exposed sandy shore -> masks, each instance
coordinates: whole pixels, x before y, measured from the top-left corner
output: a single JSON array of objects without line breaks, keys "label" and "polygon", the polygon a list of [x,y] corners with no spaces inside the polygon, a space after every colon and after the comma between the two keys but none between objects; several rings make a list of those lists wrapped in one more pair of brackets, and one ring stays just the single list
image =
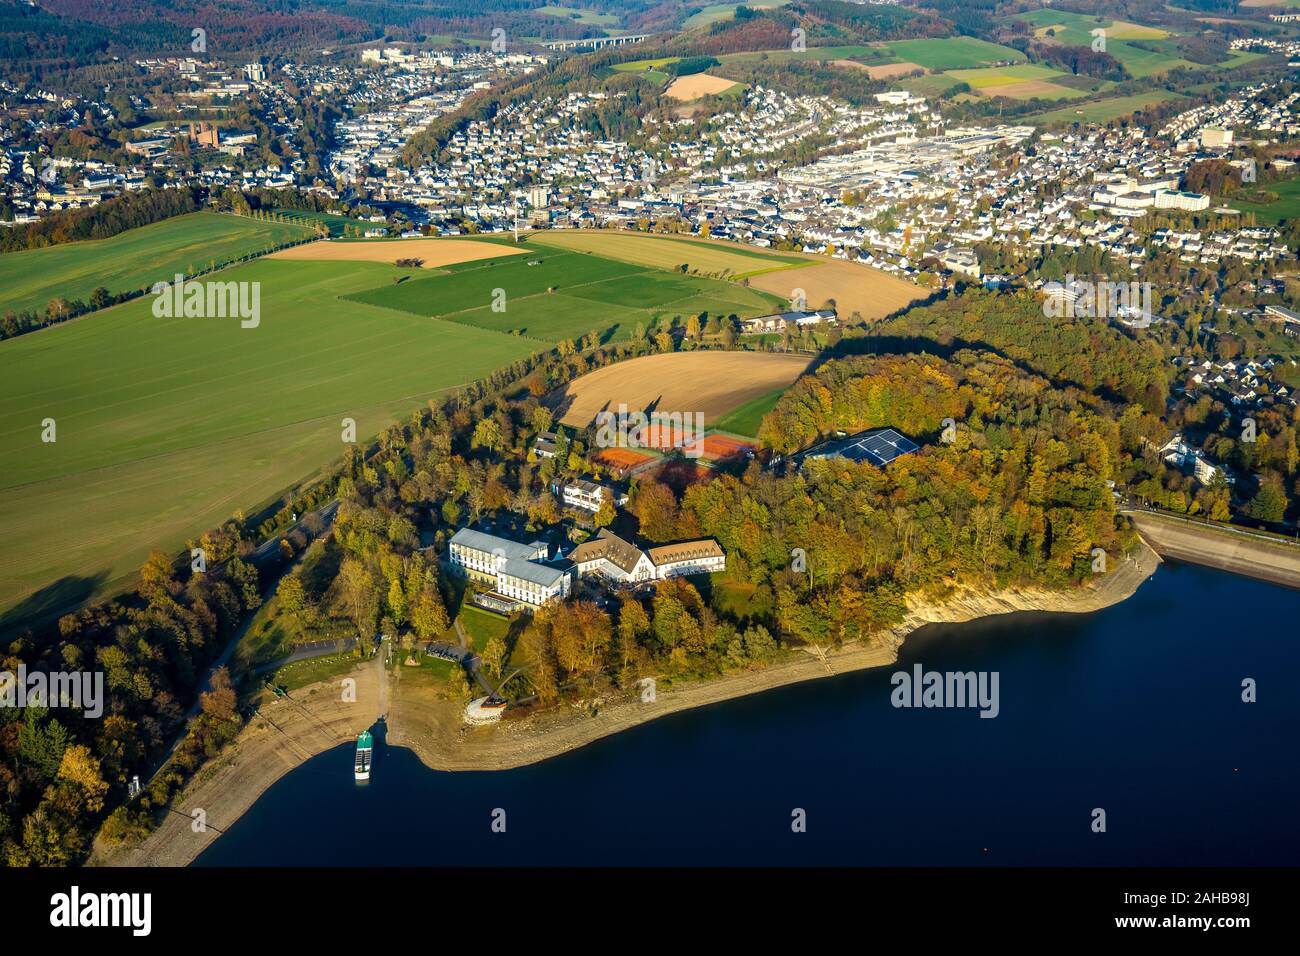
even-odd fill
[{"label": "exposed sandy shore", "polygon": [[1130,513],[1130,517],[1141,534],[1156,551],[1167,557],[1211,567],[1295,588],[1300,588],[1300,547],[1279,543],[1164,516],[1145,513]]},{"label": "exposed sandy shore", "polygon": [[[191,862],[257,801],[273,783],[314,756],[347,741],[354,741],[360,732],[371,727],[383,711],[385,697],[379,685],[380,666],[374,661],[361,664],[349,675],[357,681],[355,704],[343,702],[340,680],[321,683],[292,692],[289,699],[269,698],[235,741],[197,774],[182,794],[157,830],[138,847],[109,850],[98,841],[88,865],[113,866],[184,866]],[[204,809],[209,826],[206,832],[194,833],[190,815],[195,809]]]},{"label": "exposed sandy shore", "polygon": [[[1154,572],[1161,559],[1144,545],[1138,554],[1093,585],[1071,593],[1026,588],[992,593],[962,592],[941,603],[915,603],[904,621],[877,643],[848,645],[820,659],[808,653],[759,670],[733,674],[711,681],[660,686],[653,703],[623,700],[607,702],[593,715],[557,709],[490,727],[469,728],[461,721],[462,705],[439,698],[426,682],[404,677],[399,667],[381,688],[377,663],[357,669],[359,704],[344,705],[338,699],[338,682],[316,685],[293,694],[314,717],[287,701],[273,701],[263,711],[284,733],[256,718],[237,740],[193,781],[175,805],[186,814],[194,807],[205,807],[211,824],[225,828],[247,810],[276,780],[316,754],[351,739],[383,713],[388,713],[387,743],[412,749],[423,763],[435,770],[491,770],[511,768],[542,761],[662,716],[813,679],[892,664],[906,635],[928,623],[959,623],[986,616],[1026,611],[1087,613],[1118,603],[1132,594]],[[91,864],[179,866],[190,862],[220,834],[192,834],[188,817],[170,813],[161,827],[138,848],[107,853],[97,851]]]}]

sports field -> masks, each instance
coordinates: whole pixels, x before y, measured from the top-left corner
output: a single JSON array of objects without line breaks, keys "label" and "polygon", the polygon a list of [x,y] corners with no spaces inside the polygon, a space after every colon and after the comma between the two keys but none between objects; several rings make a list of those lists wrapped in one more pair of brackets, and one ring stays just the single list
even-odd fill
[{"label": "sports field", "polygon": [[552,401],[562,413],[562,423],[584,428],[600,410],[625,404],[631,411],[641,411],[653,405],[659,414],[702,412],[706,430],[743,404],[787,386],[806,370],[810,358],[793,354],[737,351],[695,351],[650,355],[598,369],[568,384]]},{"label": "sports field", "polygon": [[445,274],[386,284],[348,297],[356,301],[515,335],[549,345],[595,332],[604,340],[630,337],[639,323],[647,330],[661,318],[705,313],[742,316],[760,314],[780,306],[770,295],[729,282],[694,276],[583,252],[571,252],[529,241],[527,254],[463,265]]},{"label": "sports field", "polygon": [[108,239],[77,242],[0,255],[0,315],[7,311],[44,310],[52,298],[88,300],[95,288],[103,286],[112,294],[144,289],[161,280],[171,281],[176,273],[191,275],[214,264],[219,265],[309,236],[313,230],[294,224],[266,222],[230,215],[201,212],[172,218],[125,232]]},{"label": "sports field", "polygon": [[[242,509],[249,513],[344,452],[341,419],[353,418],[360,443],[434,396],[537,350],[534,342],[339,298],[387,283],[400,271],[381,263],[259,261],[221,272],[220,281],[260,282],[260,324],[242,329],[237,318],[154,318],[151,296],[60,326],[0,343],[0,509],[0,613],[21,604],[19,611],[0,615],[0,634],[41,607],[78,600],[126,582],[155,547],[171,551]],[[42,420],[56,422],[56,442],[42,443]]]},{"label": "sports field", "polygon": [[1026,63],[1026,57],[1018,50],[970,37],[959,37],[889,41],[884,44],[899,60],[914,63],[931,70],[940,71],[980,67],[1006,62],[1015,63]]}]

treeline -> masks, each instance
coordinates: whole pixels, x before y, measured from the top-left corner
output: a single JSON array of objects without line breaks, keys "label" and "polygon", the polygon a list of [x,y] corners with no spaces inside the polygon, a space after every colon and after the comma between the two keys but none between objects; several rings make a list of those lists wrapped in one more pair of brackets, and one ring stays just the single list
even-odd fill
[{"label": "treeline", "polygon": [[[909,592],[947,593],[953,586],[1002,587],[1023,583],[1066,588],[1091,572],[1092,548],[1123,549],[1107,485],[1124,453],[1111,406],[1078,390],[1059,388],[995,355],[966,350],[951,356],[898,355],[835,359],[795,386],[764,424],[764,438],[778,447],[797,447],[832,429],[895,425],[932,444],[883,470],[846,461],[815,462],[790,475],[751,465],[678,492],[651,477],[636,480],[627,511],[612,518],[615,532],[659,543],[711,535],[729,552],[726,580],[663,582],[649,598],[624,597],[613,611],[580,600],[548,609],[511,627],[510,643],[484,653],[484,667],[495,677],[517,649],[530,666],[512,692],[548,703],[573,693],[585,698],[633,688],[642,676],[695,677],[762,665],[786,648],[806,643],[824,647],[850,640],[889,640],[887,629],[901,621]],[[313,582],[302,605],[307,616],[346,620],[360,635],[380,629],[410,644],[445,631],[455,588],[437,574],[421,545],[440,555],[454,529],[487,517],[523,538],[543,534],[561,517],[549,484],[561,475],[600,474],[591,433],[562,434],[560,456],[536,461],[527,451],[538,432],[552,430],[556,411],[541,400],[570,380],[599,366],[646,351],[638,344],[549,356],[513,384],[474,400],[452,398],[384,433],[373,458],[352,457],[340,484],[333,573]],[[958,423],[952,444],[934,443],[947,418]],[[467,696],[463,672],[453,671],[450,692]],[[791,566],[794,549],[803,549],[808,570]]]},{"label": "treeline", "polygon": [[[234,632],[244,614],[261,603],[258,571],[239,556],[248,550],[234,523],[203,538],[211,562],[205,574],[180,573],[169,557],[156,552],[142,568],[139,589],[129,596],[61,618],[55,633],[15,638],[5,646],[0,669],[16,675],[21,664],[30,672],[98,672],[103,674],[104,713],[95,720],[80,710],[34,706],[0,708],[0,849],[6,865],[68,866],[82,861],[108,806],[123,801],[129,781],[159,759],[178,730],[205,671]],[[144,816],[166,803],[187,774],[231,737],[239,726],[228,681],[218,680],[203,701],[202,714],[178,753],[181,762],[149,786],[130,811],[116,810],[106,834],[116,837],[145,826]]]},{"label": "treeline", "polygon": [[920,11],[893,5],[847,3],[836,0],[797,0],[779,8],[761,10],[739,5],[733,18],[711,23],[706,30],[687,33],[675,42],[677,47],[711,55],[762,50],[790,49],[793,29],[801,29],[809,46],[820,46],[897,39],[950,36],[954,31],[953,24],[929,11]]},{"label": "treeline", "polygon": [[0,252],[38,248],[74,241],[109,238],[124,231],[199,210],[203,202],[203,191],[195,187],[183,187],[129,192],[91,207],[57,212],[23,226],[0,230]]},{"label": "treeline", "polygon": [[940,349],[979,347],[991,349],[1062,385],[1072,385],[1109,397],[1140,405],[1157,415],[1164,412],[1169,390],[1169,375],[1161,351],[1157,345],[1127,336],[1104,317],[1069,316],[1047,317],[1041,297],[1031,291],[998,292],[976,289],[871,326],[871,335],[862,340],[862,347],[871,347],[872,338],[900,339]]}]

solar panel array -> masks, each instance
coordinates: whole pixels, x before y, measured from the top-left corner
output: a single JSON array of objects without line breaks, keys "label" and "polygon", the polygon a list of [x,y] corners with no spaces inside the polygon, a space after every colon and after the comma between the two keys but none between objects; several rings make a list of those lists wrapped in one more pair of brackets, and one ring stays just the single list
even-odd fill
[{"label": "solar panel array", "polygon": [[882,467],[903,455],[917,451],[919,446],[892,428],[862,435],[840,450],[840,454],[852,460],[867,460],[878,466]]}]

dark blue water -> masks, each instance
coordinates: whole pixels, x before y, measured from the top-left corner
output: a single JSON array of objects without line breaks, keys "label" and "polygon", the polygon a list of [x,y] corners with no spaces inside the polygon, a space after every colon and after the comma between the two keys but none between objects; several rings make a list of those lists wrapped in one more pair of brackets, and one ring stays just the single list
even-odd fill
[{"label": "dark blue water", "polygon": [[[984,720],[974,710],[896,709],[890,705],[890,668],[826,679],[667,717],[538,765],[506,772],[447,773],[428,771],[409,751],[377,743],[374,778],[360,787],[352,779],[352,745],[321,754],[276,784],[198,860],[199,865],[732,864],[1084,864],[1235,865],[1300,863],[1300,647],[1297,643],[1300,593],[1196,567],[1166,563],[1130,600],[1087,616],[1027,614],[924,629],[907,640],[899,667],[919,661],[929,670],[986,670],[1000,673],[1001,714]],[[1249,676],[1258,682],[1258,703],[1242,703],[1240,682]],[[490,831],[493,808],[506,810],[506,833]],[[790,831],[795,807],[807,812],[807,833]],[[1107,813],[1107,833],[1091,832],[1093,808]]]}]

